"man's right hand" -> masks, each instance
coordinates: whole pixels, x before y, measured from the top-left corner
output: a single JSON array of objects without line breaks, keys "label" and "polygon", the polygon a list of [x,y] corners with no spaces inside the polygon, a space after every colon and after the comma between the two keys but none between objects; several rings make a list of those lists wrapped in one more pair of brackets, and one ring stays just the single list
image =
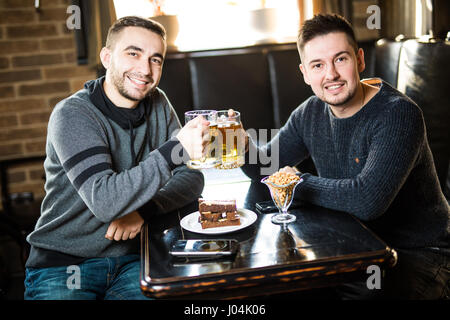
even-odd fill
[{"label": "man's right hand", "polygon": [[179,140],[183,147],[188,153],[190,159],[200,159],[204,154],[206,145],[209,143],[209,121],[205,120],[202,116],[199,116],[194,119],[186,123],[186,124],[179,132],[176,137]]},{"label": "man's right hand", "polygon": [[295,167],[286,166],[282,168],[278,171],[281,172],[283,172],[296,175],[297,174],[301,174],[301,172]]}]

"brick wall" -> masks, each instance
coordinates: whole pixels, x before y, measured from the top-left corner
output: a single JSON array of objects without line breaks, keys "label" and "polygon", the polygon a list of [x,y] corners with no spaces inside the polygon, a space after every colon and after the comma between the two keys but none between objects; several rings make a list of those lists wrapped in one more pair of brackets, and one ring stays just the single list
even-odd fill
[{"label": "brick wall", "polygon": [[[55,104],[60,100],[81,88],[85,81],[96,77],[96,71],[86,66],[78,66],[76,60],[76,51],[73,31],[66,29],[66,19],[70,16],[66,12],[70,0],[41,0],[39,12],[34,7],[34,0],[0,0],[0,159],[26,155],[45,154],[46,127],[49,116]],[[38,197],[44,196],[42,163],[32,163],[13,167],[8,172],[11,192],[31,191]]]}]

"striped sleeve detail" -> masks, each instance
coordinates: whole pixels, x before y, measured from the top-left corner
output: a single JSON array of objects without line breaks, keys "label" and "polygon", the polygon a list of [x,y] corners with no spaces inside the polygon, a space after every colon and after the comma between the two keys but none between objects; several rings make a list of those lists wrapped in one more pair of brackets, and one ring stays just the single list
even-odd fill
[{"label": "striped sleeve detail", "polygon": [[[93,156],[101,154],[109,154],[109,148],[102,146],[95,146],[82,151],[76,154],[63,163],[63,168],[67,173],[78,164],[83,161]],[[88,178],[95,174],[112,168],[111,164],[107,162],[102,162],[91,166],[85,169],[79,173],[73,181],[74,187],[78,190]]]},{"label": "striped sleeve detail", "polygon": [[107,163],[100,163],[95,165],[88,168],[79,174],[75,180],[74,179],[73,184],[78,191],[83,184],[83,183],[93,175],[100,172],[110,169],[111,169],[111,164]]},{"label": "striped sleeve detail", "polygon": [[92,156],[99,154],[107,154],[109,153],[109,149],[107,147],[103,146],[95,146],[97,147],[92,147],[83,151],[82,151],[77,154],[73,156],[63,163],[63,167],[66,172],[70,171],[72,168],[80,162]]}]

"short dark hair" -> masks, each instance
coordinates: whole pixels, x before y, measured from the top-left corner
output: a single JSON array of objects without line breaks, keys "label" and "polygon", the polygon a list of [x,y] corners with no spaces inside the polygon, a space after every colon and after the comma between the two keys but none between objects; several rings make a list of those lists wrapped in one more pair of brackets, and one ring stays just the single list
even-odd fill
[{"label": "short dark hair", "polygon": [[124,28],[129,27],[141,27],[149,30],[161,36],[164,41],[166,38],[166,32],[164,27],[159,23],[150,19],[140,17],[136,16],[125,16],[115,21],[108,31],[106,42],[106,47],[110,49],[113,44],[115,36],[121,32]]},{"label": "short dark hair", "polygon": [[352,27],[350,23],[343,17],[337,14],[317,14],[311,19],[305,21],[299,32],[297,40],[297,46],[300,53],[303,52],[304,47],[306,43],[318,36],[326,35],[330,33],[337,32],[342,32],[346,34],[350,44],[354,49],[356,54],[358,47],[355,35]]}]

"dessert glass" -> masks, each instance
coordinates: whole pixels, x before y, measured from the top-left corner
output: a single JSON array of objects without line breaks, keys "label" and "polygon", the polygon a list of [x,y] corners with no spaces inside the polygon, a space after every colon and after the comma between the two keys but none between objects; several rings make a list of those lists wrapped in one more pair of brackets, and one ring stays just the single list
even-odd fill
[{"label": "dessert glass", "polygon": [[261,182],[265,184],[269,188],[272,199],[279,211],[280,212],[276,214],[271,218],[272,223],[277,224],[287,224],[296,221],[296,216],[288,213],[288,209],[292,202],[295,189],[298,184],[304,180],[300,178],[296,180],[293,180],[285,184],[278,184],[274,182],[269,180],[270,176],[269,176],[262,179]]}]

